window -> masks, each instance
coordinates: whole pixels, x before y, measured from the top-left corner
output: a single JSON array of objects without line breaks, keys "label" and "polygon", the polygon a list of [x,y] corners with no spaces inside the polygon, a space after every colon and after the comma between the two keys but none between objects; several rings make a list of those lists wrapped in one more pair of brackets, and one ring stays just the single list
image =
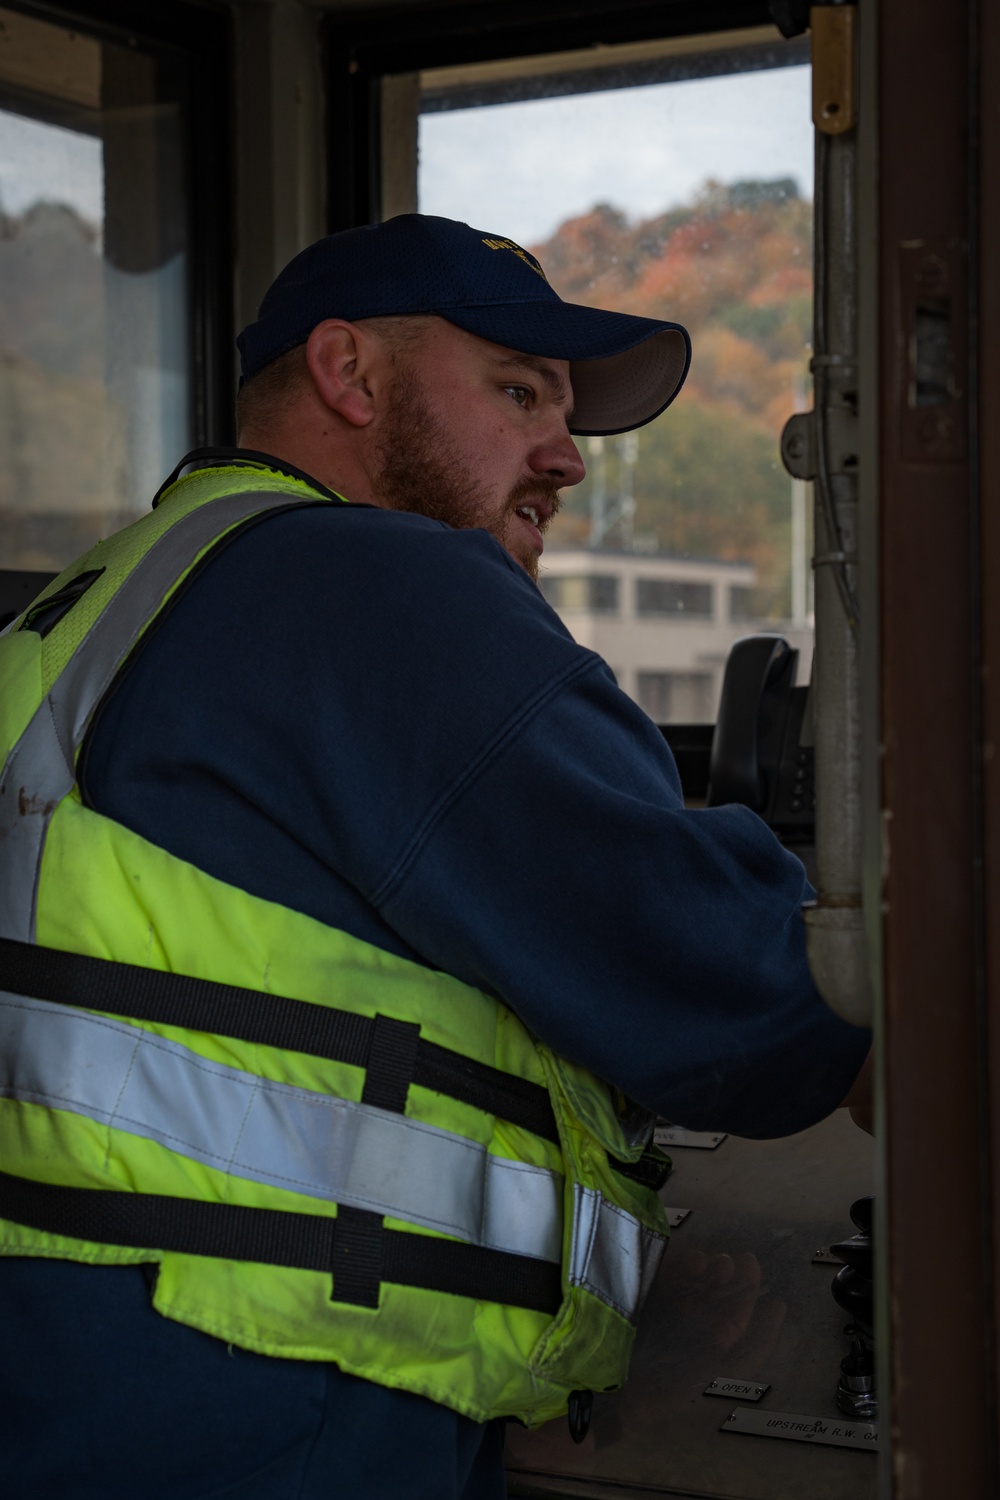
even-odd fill
[{"label": "window", "polygon": [[658,724],[703,722],[711,712],[713,678],[709,673],[680,673],[660,671],[640,671],[637,675],[637,696],[640,707]]},{"label": "window", "polygon": [[713,586],[709,583],[664,579],[636,578],[636,613],[642,617],[658,616],[711,619],[714,611]]},{"label": "window", "polygon": [[757,617],[756,596],[756,590],[751,587],[740,585],[730,585],[729,590],[729,619],[734,622],[745,622]]},{"label": "window", "polygon": [[[208,341],[229,342],[228,317],[219,326],[207,304],[226,268],[224,195],[219,189],[225,158],[208,123],[227,87],[215,16],[198,20],[200,55],[123,36],[119,41],[0,8],[0,530],[6,567],[56,572],[100,538],[142,513],[173,464],[195,442],[223,436],[217,388],[234,382]],[[215,197],[212,225],[195,221],[191,206],[195,182]],[[214,68],[212,103],[193,87],[206,65]],[[213,391],[194,380],[195,369],[211,372]],[[213,242],[213,255],[194,256],[196,232],[199,245]],[[195,286],[202,316],[195,322]],[[198,156],[189,147],[197,128]]]},{"label": "window", "polygon": [[553,608],[562,611],[587,611],[592,613],[609,614],[617,613],[619,606],[619,579],[616,575],[593,574],[589,575],[543,575],[540,584],[542,592]]},{"label": "window", "polygon": [[[686,386],[670,409],[638,432],[579,441],[589,477],[568,492],[546,538],[546,561],[561,549],[743,566],[740,587],[754,585],[753,616],[773,629],[810,630],[803,580],[808,578],[804,496],[780,464],[779,437],[786,418],[806,404],[812,316],[812,135],[808,47],[763,27],[740,35],[721,34],[427,69],[420,77],[418,206],[514,238],[537,255],[555,289],[569,301],[685,323],[693,335],[694,359]],[[697,661],[689,621],[699,620],[716,635],[696,648],[717,656],[745,627],[711,582],[662,580],[651,567],[632,596],[643,628],[614,649],[630,691],[649,661],[649,635],[662,631],[659,667],[694,672]],[[594,650],[612,649],[579,616],[588,606],[553,585],[556,608],[578,611],[576,624]]]}]

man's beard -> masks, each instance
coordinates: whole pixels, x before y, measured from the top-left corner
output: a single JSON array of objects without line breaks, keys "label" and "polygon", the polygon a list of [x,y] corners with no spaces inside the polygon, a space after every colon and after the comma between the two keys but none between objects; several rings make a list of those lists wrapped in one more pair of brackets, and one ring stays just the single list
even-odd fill
[{"label": "man's beard", "polygon": [[542,476],[522,480],[500,501],[470,475],[448,431],[431,410],[414,376],[402,368],[396,377],[379,444],[374,482],[379,499],[387,508],[425,515],[459,529],[481,528],[489,531],[537,582],[539,557],[531,547],[518,545],[522,537],[516,511],[518,507],[545,500],[551,513],[539,526],[543,531],[561,503],[557,485]]}]

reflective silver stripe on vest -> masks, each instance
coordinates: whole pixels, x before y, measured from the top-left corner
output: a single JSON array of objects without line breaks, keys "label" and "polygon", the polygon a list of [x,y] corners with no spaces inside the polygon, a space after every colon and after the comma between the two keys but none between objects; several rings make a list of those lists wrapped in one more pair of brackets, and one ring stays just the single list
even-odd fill
[{"label": "reflective silver stripe on vest", "polygon": [[568,1281],[584,1288],[632,1322],[636,1321],[653,1281],[666,1245],[666,1237],[647,1228],[635,1217],[607,1201],[599,1191],[574,1184],[574,1217]]},{"label": "reflective silver stripe on vest", "polygon": [[167,591],[212,541],[231,526],[262,511],[302,504],[304,496],[277,492],[248,492],[210,500],[177,522],[154,543],[103,609],[8,757],[0,777],[0,835],[4,856],[0,864],[0,936],[34,942],[38,878],[48,825],[55,808],[73,787],[75,755],[95,708],[144,626],[157,612]]},{"label": "reflective silver stripe on vest", "polygon": [[70,1112],[162,1144],[173,1152],[235,1176],[391,1216],[484,1246],[559,1263],[561,1259],[564,1179],[557,1173],[490,1155],[484,1146],[442,1129],[378,1108],[270,1081],[208,1060],[180,1044],[136,1026],[20,996],[0,994],[0,1095]]}]

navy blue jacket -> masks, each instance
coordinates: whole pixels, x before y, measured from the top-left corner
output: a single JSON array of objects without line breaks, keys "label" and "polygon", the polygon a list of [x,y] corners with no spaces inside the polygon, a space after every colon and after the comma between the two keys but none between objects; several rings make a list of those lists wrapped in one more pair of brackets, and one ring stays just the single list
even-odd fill
[{"label": "navy blue jacket", "polygon": [[748,809],[685,810],[673,759],[659,732],[618,686],[602,659],[577,644],[520,566],[486,533],[371,507],[333,505],[273,514],[221,549],[167,613],[102,712],[83,758],[84,794],[94,807],[214,876],[499,995],[546,1042],[675,1123],[762,1137],[798,1131],[823,1117],[842,1100],[864,1057],[869,1035],[836,1019],[821,1001],[808,974],[800,907],[808,892],[802,866]]},{"label": "navy blue jacket", "polygon": [[[751,812],[738,808],[686,812],[673,760],[657,729],[621,691],[601,659],[577,645],[527,576],[488,534],[367,507],[332,506],[278,513],[244,531],[191,580],[118,683],[90,735],[83,761],[84,795],[100,811],[221,879],[496,993],[550,1044],[677,1123],[764,1137],[802,1129],[839,1104],[865,1055],[869,1035],[839,1022],[819,999],[807,971],[799,906],[808,891],[802,867]],[[154,1314],[138,1269],[13,1260],[0,1265],[0,1322],[8,1331],[10,1381],[0,1380],[0,1438],[15,1496],[62,1492],[69,1481],[82,1500],[156,1500],[223,1492],[248,1500],[343,1493],[379,1500],[496,1500],[505,1492],[498,1423],[483,1429],[423,1398],[354,1380],[332,1366],[254,1356]]]}]

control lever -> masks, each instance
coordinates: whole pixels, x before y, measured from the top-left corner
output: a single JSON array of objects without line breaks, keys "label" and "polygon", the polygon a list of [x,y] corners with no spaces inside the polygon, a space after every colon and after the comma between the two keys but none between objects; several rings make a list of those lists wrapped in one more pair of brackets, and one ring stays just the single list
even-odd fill
[{"label": "control lever", "polygon": [[873,1312],[874,1292],[872,1225],[873,1200],[869,1195],[851,1205],[850,1216],[859,1233],[829,1248],[846,1262],[833,1279],[831,1290],[836,1301],[853,1319],[845,1328],[845,1333],[851,1340],[851,1349],[841,1363],[836,1398],[838,1409],[846,1415],[861,1421],[874,1421],[879,1416],[875,1385],[874,1334]]}]

